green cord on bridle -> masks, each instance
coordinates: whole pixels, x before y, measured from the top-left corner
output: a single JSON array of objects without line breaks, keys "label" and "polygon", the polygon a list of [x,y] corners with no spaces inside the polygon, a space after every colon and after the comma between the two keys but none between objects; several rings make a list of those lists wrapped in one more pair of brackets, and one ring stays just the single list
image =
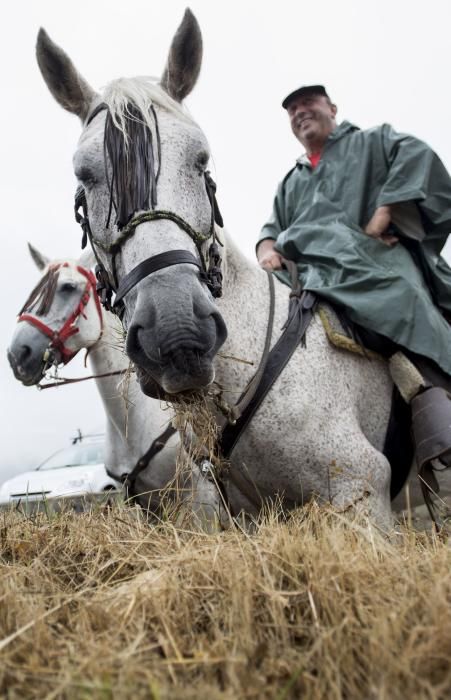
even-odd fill
[{"label": "green cord on bridle", "polygon": [[120,234],[116,241],[109,245],[106,245],[94,238],[93,242],[107,254],[116,254],[121,248],[124,243],[134,234],[136,229],[140,224],[157,220],[170,220],[177,224],[182,230],[186,232],[197,245],[200,245],[208,240],[212,235],[212,230],[207,234],[201,234],[191,227],[191,225],[175,213],[170,211],[159,210],[147,211],[137,215],[122,229]]}]

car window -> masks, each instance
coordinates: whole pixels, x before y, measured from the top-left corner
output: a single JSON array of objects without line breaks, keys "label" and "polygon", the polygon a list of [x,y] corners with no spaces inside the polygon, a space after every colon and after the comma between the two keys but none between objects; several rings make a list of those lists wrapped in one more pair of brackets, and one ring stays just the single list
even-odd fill
[{"label": "car window", "polygon": [[40,471],[76,466],[87,466],[102,463],[104,462],[104,446],[101,444],[82,444],[80,445],[74,445],[70,447],[59,451],[53,455],[38,467]]}]

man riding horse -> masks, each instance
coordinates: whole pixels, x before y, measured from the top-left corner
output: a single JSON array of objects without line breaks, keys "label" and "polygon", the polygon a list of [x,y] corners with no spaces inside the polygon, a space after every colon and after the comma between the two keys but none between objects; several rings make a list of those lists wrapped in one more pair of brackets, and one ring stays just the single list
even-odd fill
[{"label": "man riding horse", "polygon": [[421,462],[438,460],[451,467],[451,401],[447,393],[451,387],[451,270],[440,254],[451,230],[451,178],[437,155],[423,142],[409,135],[398,133],[388,124],[363,131],[347,121],[336,123],[337,109],[321,84],[301,87],[288,95],[281,105],[287,110],[293,133],[306,150],[278,187],[271,217],[262,229],[257,247],[259,265],[284,279],[283,258],[296,261],[302,285],[346,314],[360,343],[389,357],[400,350],[420,372],[422,379],[413,395],[409,396],[413,411],[414,438]]}]

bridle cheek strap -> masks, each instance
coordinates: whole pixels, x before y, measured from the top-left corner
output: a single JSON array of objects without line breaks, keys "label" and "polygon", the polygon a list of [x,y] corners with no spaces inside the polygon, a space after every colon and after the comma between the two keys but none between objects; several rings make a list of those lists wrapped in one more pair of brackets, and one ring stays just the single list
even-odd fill
[{"label": "bridle cheek strap", "polygon": [[102,336],[104,326],[102,308],[100,299],[97,293],[97,281],[95,275],[91,270],[80,267],[82,266],[77,266],[77,270],[87,278],[88,284],[86,290],[87,292],[89,286],[91,289],[99,319],[100,323],[101,333]]},{"label": "bridle cheek strap", "polygon": [[74,324],[81,314],[85,318],[84,310],[89,301],[92,292],[100,322],[101,330],[101,334],[103,331],[103,317],[99,298],[96,292],[96,280],[94,275],[90,270],[77,266],[77,271],[81,273],[87,280],[87,284],[75,309],[65,322],[60,330],[54,329],[44,323],[35,315],[28,313],[22,313],[18,318],[18,322],[24,321],[29,323],[34,326],[51,340],[49,347],[56,349],[61,354],[61,363],[66,364],[78,353],[78,350],[74,351],[65,347],[65,342],[71,337],[79,332],[79,328]]}]

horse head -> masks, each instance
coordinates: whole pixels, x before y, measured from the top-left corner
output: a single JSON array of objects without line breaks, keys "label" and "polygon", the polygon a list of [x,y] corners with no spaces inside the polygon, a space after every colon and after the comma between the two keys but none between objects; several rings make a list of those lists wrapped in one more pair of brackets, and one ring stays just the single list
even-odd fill
[{"label": "horse head", "polygon": [[38,37],[37,58],[45,81],[60,105],[81,118],[83,129],[74,157],[74,171],[81,187],[86,215],[82,222],[98,261],[98,273],[107,303],[110,291],[117,291],[115,307],[120,312],[127,334],[126,351],[136,366],[143,391],[152,396],[204,389],[214,380],[213,359],[227,336],[225,324],[213,298],[220,293],[219,242],[215,221],[219,221],[211,179],[207,172],[209,149],[205,136],[181,103],[194,87],[201,67],[202,43],[199,25],[188,9],[172,42],[161,81],[148,78],[119,79],[110,83],[102,94],[97,94],[80,75],[67,55],[41,30]]},{"label": "horse head", "polygon": [[59,260],[51,261],[29,244],[30,253],[37,266],[43,273],[41,279],[32,291],[18,315],[18,323],[8,350],[8,358],[16,378],[26,385],[38,384],[47,370],[53,365],[67,364],[82,348],[90,348],[100,339],[103,325],[101,308],[95,287],[95,278],[89,268],[92,264],[92,254],[84,254],[79,261],[69,260]]}]

